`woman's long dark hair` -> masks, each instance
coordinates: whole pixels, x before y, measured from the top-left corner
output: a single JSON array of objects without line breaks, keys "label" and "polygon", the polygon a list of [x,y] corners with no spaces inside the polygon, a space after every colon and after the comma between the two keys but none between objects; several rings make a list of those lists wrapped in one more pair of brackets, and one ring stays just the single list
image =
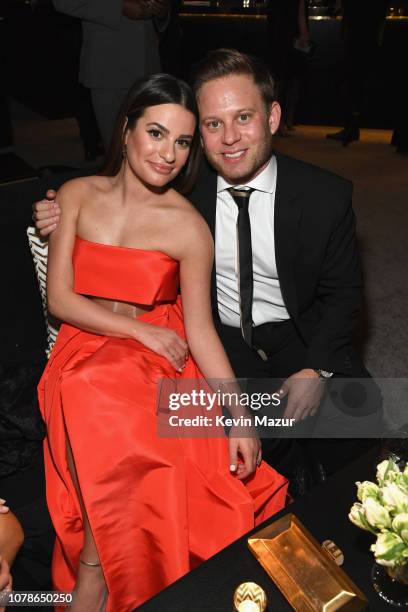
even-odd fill
[{"label": "woman's long dark hair", "polygon": [[190,87],[183,81],[168,74],[160,73],[139,80],[131,87],[122,104],[116,122],[107,157],[106,165],[101,174],[107,176],[115,176],[121,168],[123,157],[124,138],[126,130],[132,130],[138,120],[144,113],[147,108],[163,104],[179,104],[195,116],[197,123],[187,162],[177,177],[172,181],[171,186],[181,193],[188,193],[194,185],[198,170],[201,154],[201,148],[198,127],[198,111],[195,97]]}]

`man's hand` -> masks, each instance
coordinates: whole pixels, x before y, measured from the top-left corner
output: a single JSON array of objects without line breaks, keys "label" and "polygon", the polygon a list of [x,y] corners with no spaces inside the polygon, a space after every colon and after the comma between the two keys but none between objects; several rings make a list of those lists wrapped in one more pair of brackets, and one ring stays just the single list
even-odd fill
[{"label": "man's hand", "polygon": [[[249,476],[255,471],[256,467],[260,465],[262,455],[261,444],[254,428],[252,437],[235,437],[242,435],[242,430],[248,428],[238,427],[232,427],[229,434],[229,443],[230,469],[231,473],[236,474],[239,480],[243,480]],[[239,461],[239,454],[243,460]]]},{"label": "man's hand", "polygon": [[147,4],[148,3],[153,16],[159,18],[165,18],[168,13],[170,9],[170,0],[147,0]]},{"label": "man's hand", "polygon": [[123,0],[122,14],[132,20],[149,19],[153,16],[149,9],[147,0]]},{"label": "man's hand", "polygon": [[61,211],[56,200],[56,192],[51,189],[46,192],[46,198],[33,204],[33,215],[32,217],[35,222],[35,225],[41,236],[47,236],[56,228],[60,220]]},{"label": "man's hand", "polygon": [[281,390],[281,398],[288,396],[287,405],[284,414],[284,418],[294,418],[297,422],[306,418],[306,417],[315,415],[320,405],[324,390],[324,383],[313,369],[304,369],[289,377],[283,384]]},{"label": "man's hand", "polygon": [[124,0],[123,3],[122,13],[131,20],[148,19],[153,17],[164,18],[167,14],[170,8],[170,4],[169,0]]}]

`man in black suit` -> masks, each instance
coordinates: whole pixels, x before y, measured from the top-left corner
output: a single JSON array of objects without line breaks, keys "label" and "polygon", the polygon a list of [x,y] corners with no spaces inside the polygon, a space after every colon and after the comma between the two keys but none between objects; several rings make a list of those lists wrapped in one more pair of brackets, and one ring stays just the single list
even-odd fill
[{"label": "man in black suit", "polygon": [[[211,53],[199,66],[195,84],[200,113],[200,128],[205,153],[212,167],[206,165],[191,198],[206,219],[215,237],[216,263],[213,279],[220,331],[238,374],[261,370],[269,375],[289,377],[300,373],[311,380],[311,389],[322,371],[348,376],[361,376],[365,371],[351,346],[351,334],[356,322],[360,299],[361,273],[355,234],[355,220],[351,205],[352,184],[327,171],[273,152],[272,137],[279,125],[280,107],[274,100],[273,82],[265,68],[257,61],[238,52],[218,50]],[[253,263],[252,348],[244,339],[240,329],[240,313],[235,227],[238,209],[229,191],[230,187],[252,188],[249,205],[252,239]],[[314,411],[313,406],[305,404],[302,416]],[[273,351],[273,359],[264,357]]]},{"label": "man in black suit", "polygon": [[[210,53],[197,69],[195,87],[200,114],[200,127],[204,150],[211,167],[207,163],[191,198],[208,222],[215,239],[215,265],[212,282],[213,310],[217,328],[237,376],[256,379],[284,379],[283,387],[287,396],[286,416],[311,424],[321,402],[325,381],[333,376],[365,378],[369,375],[351,345],[351,336],[357,320],[362,283],[360,263],[355,233],[355,219],[351,204],[352,186],[350,182],[322,169],[273,152],[272,139],[279,125],[280,109],[275,100],[274,83],[261,62],[233,50],[218,50]],[[321,442],[301,443],[286,440],[263,439],[263,457],[297,483],[292,490],[301,494],[310,483],[310,468],[315,471],[314,478],[324,478],[320,454],[333,455],[332,443]],[[243,315],[245,296],[240,280],[245,273],[240,262],[239,208],[231,190],[234,186],[240,190],[251,189],[248,206],[252,254],[251,339],[245,338]],[[342,440],[336,446],[337,463],[330,462],[336,468],[355,452],[356,442]],[[255,390],[264,388],[256,383]]]},{"label": "man in black suit", "polygon": [[[215,240],[215,264],[212,281],[212,301],[217,327],[237,377],[285,379],[283,388],[287,398],[286,416],[302,420],[316,413],[322,396],[325,379],[334,375],[360,377],[368,375],[351,346],[351,334],[356,322],[361,290],[361,272],[355,234],[355,220],[351,205],[351,183],[327,171],[273,152],[272,139],[280,120],[280,107],[274,99],[274,83],[266,68],[257,60],[237,51],[220,49],[210,53],[198,67],[195,85],[200,114],[200,127],[203,145],[208,160],[190,197],[209,224]],[[45,235],[58,224],[59,210],[45,202],[35,204],[37,226]],[[276,446],[271,442],[271,462],[276,466]]]}]

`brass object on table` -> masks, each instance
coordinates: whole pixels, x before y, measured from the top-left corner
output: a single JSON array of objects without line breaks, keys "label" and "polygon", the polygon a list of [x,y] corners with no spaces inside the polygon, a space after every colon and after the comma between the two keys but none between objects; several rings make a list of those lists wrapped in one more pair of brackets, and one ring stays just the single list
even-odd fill
[{"label": "brass object on table", "polygon": [[344,561],[344,556],[342,552],[333,541],[329,540],[322,541],[322,549],[329,557],[331,559],[339,566],[343,565]]},{"label": "brass object on table", "polygon": [[366,597],[339,566],[323,551],[317,541],[293,514],[288,514],[248,538],[248,546],[252,552],[294,609],[298,612],[333,612],[339,610],[343,612],[356,612],[366,609],[368,603]]},{"label": "brass object on table", "polygon": [[233,600],[234,610],[238,612],[264,612],[267,606],[267,599],[265,591],[257,584],[253,582],[246,582],[240,584],[235,591]]}]

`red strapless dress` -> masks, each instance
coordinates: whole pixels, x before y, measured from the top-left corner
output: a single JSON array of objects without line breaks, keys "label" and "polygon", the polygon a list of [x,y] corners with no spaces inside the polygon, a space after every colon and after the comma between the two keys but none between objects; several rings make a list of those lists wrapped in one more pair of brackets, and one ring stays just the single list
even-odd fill
[{"label": "red strapless dress", "polygon": [[[202,378],[193,359],[189,358],[183,374],[177,374],[168,361],[135,340],[94,335],[64,323],[39,385],[40,408],[48,430],[45,448],[48,505],[57,535],[52,568],[55,588],[62,591],[73,591],[83,539],[83,528],[79,502],[66,461],[66,434],[70,439],[84,501],[109,591],[107,612],[127,612],[133,609],[252,528],[281,509],[285,503],[287,481],[264,462],[245,485],[230,474],[227,438],[158,438],[157,432],[156,398],[157,382],[162,377]],[[163,252],[108,246],[77,238],[73,258],[76,293],[155,306],[140,316],[142,321],[173,329],[184,337],[183,317],[178,292],[178,263]]]}]

